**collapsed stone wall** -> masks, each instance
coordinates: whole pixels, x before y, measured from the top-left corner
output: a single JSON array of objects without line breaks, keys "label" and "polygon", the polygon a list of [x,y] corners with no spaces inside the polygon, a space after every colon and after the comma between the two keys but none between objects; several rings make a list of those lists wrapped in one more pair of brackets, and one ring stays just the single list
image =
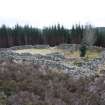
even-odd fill
[{"label": "collapsed stone wall", "polygon": [[[81,45],[79,44],[61,44],[57,46],[57,48],[62,49],[68,50],[71,51],[75,51],[79,50]],[[101,51],[105,50],[105,48],[101,47],[93,46],[88,46],[87,48],[90,50],[103,50]]]},{"label": "collapsed stone wall", "polygon": [[72,51],[78,50],[80,48],[80,44],[61,44],[57,46],[57,48],[62,49],[64,49]]},{"label": "collapsed stone wall", "polygon": [[[22,64],[23,63],[29,64],[32,63],[32,64],[45,65],[50,69],[64,70],[63,71],[64,73],[68,73],[69,74],[75,78],[79,78],[79,77],[95,75],[96,70],[94,66],[100,63],[101,60],[102,62],[102,59],[100,59],[96,64],[96,61],[86,62],[88,63],[83,63],[81,67],[75,66],[77,65],[66,64],[65,62],[65,58],[61,57],[62,58],[55,56],[57,57],[53,56],[48,56],[50,55],[46,56],[48,55],[44,56],[39,54],[35,55],[27,54],[21,54],[15,53],[8,51],[7,52],[1,51],[0,54],[0,58],[2,58],[2,60],[7,59],[11,60],[13,62]],[[92,64],[94,63],[95,65]]]},{"label": "collapsed stone wall", "polygon": [[[16,50],[29,49],[35,48],[42,49],[40,48],[44,49],[49,48],[51,47],[47,44],[42,45],[38,44],[40,45],[28,45],[16,46],[8,48],[0,48],[0,51],[5,50]],[[80,44],[61,44],[57,46],[54,46],[59,49],[63,49],[71,51],[75,51],[79,50],[80,46]],[[93,49],[96,50],[100,50],[104,51],[105,49],[105,48],[101,47],[93,46],[89,46],[88,49],[93,50]]]},{"label": "collapsed stone wall", "polygon": [[[64,62],[64,58],[60,57],[62,58],[58,57],[58,58],[54,56],[48,56],[50,55],[43,56],[39,54],[35,55],[27,54],[19,54],[8,51],[7,52],[1,51],[0,54],[0,58],[3,58],[0,60],[6,60],[8,59],[12,61],[13,62],[22,64],[23,63],[30,64],[30,63],[39,65],[43,65],[47,66],[51,71],[52,68],[52,70],[54,69],[63,71],[64,73],[68,73],[72,76],[76,78],[77,78],[81,75],[78,75],[81,73],[82,75],[82,72],[79,72],[83,69],[76,66],[70,65],[65,64]],[[82,76],[84,76],[83,74]]]},{"label": "collapsed stone wall", "polygon": [[[45,55],[41,55],[39,54],[33,55],[29,53],[24,53],[20,54],[18,53],[14,53],[12,50],[17,49],[19,48],[20,49],[21,47],[22,49],[21,45],[20,48],[19,47],[16,47],[16,49],[15,48],[15,46],[13,49],[13,47],[9,49],[4,49],[0,50],[0,60],[6,60],[8,59],[12,61],[12,62],[19,63],[24,63],[28,64],[33,63],[31,64],[45,65],[50,69],[64,70],[63,71],[64,73],[68,73],[69,74],[75,78],[79,78],[79,77],[95,75],[96,71],[96,68],[100,65],[104,64],[105,62],[105,51],[104,51],[101,53],[99,58],[94,58],[96,59],[92,60],[85,62],[86,61],[82,62],[82,63],[80,67],[79,67],[75,65],[65,63],[66,58],[65,58],[63,54],[59,53],[53,53]],[[27,48],[27,46],[23,46],[25,47],[23,48]],[[32,48],[34,47],[32,46],[30,47]],[[36,47],[38,48],[41,46]],[[30,45],[28,46],[29,48],[30,46]],[[82,60],[82,59],[83,58],[79,59]],[[71,45],[74,46],[76,45]]]},{"label": "collapsed stone wall", "polygon": [[15,50],[28,49],[35,48],[49,48],[50,46],[46,44],[47,45],[27,45],[17,46],[11,47],[8,49]]}]

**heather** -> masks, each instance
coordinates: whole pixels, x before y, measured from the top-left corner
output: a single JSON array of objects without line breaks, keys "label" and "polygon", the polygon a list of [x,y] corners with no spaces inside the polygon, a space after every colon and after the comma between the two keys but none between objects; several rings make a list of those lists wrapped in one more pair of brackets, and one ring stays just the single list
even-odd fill
[{"label": "heather", "polygon": [[96,76],[88,78],[84,78],[74,79],[67,74],[65,74],[56,70],[51,70],[49,69],[45,66],[36,65],[32,64],[17,64],[12,62],[8,60],[9,61],[1,61],[0,64],[0,104],[3,105],[104,105],[105,101],[104,99],[105,95],[104,91],[105,91],[104,86],[105,88],[105,77],[103,76]]}]

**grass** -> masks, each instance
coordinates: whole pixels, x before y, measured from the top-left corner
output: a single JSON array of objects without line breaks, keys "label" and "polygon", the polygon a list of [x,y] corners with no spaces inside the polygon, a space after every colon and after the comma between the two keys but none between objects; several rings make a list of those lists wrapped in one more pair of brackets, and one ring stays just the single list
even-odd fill
[{"label": "grass", "polygon": [[[97,57],[99,57],[100,52],[88,50],[85,56],[86,59],[93,59]],[[67,57],[72,57],[79,58],[80,56],[80,52],[78,51],[68,52],[70,51],[63,51],[66,58]]]},{"label": "grass", "polygon": [[[80,53],[78,49],[78,51],[70,51],[53,48],[41,49],[37,49],[33,48],[35,49],[28,49],[18,50],[15,52],[20,53],[27,53],[36,54],[40,54],[44,55],[56,52],[64,53],[64,56],[67,57],[79,58],[80,57]],[[87,50],[87,52],[85,58],[88,59],[93,59],[97,57],[99,57],[99,55],[101,51],[97,50]]]},{"label": "grass", "polygon": [[87,53],[85,57],[90,58],[88,59],[93,59],[100,56],[99,55],[100,52],[88,51],[87,52]]},{"label": "grass", "polygon": [[20,53],[27,53],[36,54],[40,54],[44,55],[55,52],[57,51],[49,48],[47,49],[28,49],[18,50],[15,52]]}]

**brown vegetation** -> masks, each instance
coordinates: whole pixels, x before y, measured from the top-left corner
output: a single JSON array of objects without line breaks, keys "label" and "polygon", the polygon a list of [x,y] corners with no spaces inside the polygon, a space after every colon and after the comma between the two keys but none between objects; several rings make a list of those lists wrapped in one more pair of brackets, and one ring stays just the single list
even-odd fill
[{"label": "brown vegetation", "polygon": [[20,64],[16,64],[12,62],[8,61],[1,61],[0,64],[0,105],[104,105],[105,101],[105,77],[97,77],[87,78],[81,78],[78,80],[74,80],[68,75],[61,72],[54,72],[54,70],[47,70],[49,69],[45,66],[35,65],[29,64],[31,65]]}]

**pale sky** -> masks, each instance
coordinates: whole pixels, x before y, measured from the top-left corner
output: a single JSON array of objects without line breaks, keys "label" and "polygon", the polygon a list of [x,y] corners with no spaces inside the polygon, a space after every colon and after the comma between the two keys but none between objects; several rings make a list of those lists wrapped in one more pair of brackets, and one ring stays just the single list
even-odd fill
[{"label": "pale sky", "polygon": [[18,23],[19,25],[23,25],[28,24],[34,26],[32,27],[37,27],[42,28],[45,26],[49,26],[54,25],[59,23],[59,24],[63,25],[68,28],[71,28],[71,25],[75,24],[79,24],[79,23],[84,25],[88,23],[90,24],[90,23],[94,26],[105,26],[105,0],[0,0],[0,27],[2,24],[6,24],[8,26],[13,26]]}]

